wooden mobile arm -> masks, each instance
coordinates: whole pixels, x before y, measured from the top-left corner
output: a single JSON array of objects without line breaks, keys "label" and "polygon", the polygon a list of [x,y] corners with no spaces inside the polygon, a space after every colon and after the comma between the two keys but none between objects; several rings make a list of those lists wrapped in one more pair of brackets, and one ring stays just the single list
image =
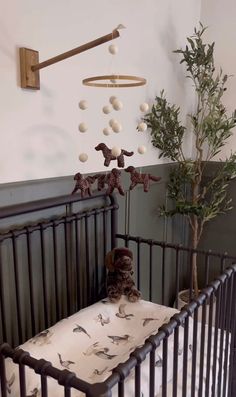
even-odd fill
[{"label": "wooden mobile arm", "polygon": [[100,45],[104,43],[114,39],[120,36],[119,32],[116,28],[112,33],[106,35],[73,49],[49,59],[40,63],[39,62],[39,52],[37,51],[25,48],[20,48],[20,59],[21,81],[21,87],[29,89],[40,89],[40,83],[39,70],[78,54]]}]

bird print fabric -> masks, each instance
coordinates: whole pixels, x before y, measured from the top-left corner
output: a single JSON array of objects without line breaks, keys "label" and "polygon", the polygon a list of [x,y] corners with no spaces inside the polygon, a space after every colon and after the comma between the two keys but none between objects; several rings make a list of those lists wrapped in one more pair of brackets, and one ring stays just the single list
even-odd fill
[{"label": "bird print fabric", "polygon": [[[128,301],[127,297],[123,297],[116,303],[112,303],[108,300],[103,300],[82,310],[68,318],[60,321],[52,327],[40,333],[21,346],[23,350],[27,351],[36,359],[44,359],[51,362],[53,366],[59,369],[72,371],[78,377],[90,383],[101,382],[111,375],[113,369],[128,359],[130,355],[137,347],[141,347],[149,336],[156,333],[165,320],[175,314],[177,310],[142,300],[134,303]],[[8,392],[7,397],[19,397],[19,390],[15,389],[19,386],[18,367],[8,358],[6,367],[8,384]],[[26,367],[26,396],[41,397],[41,385],[38,376]],[[48,396],[63,397],[63,389],[52,379],[48,378]],[[155,371],[159,371],[161,380],[162,349],[160,347],[155,360]],[[71,391],[71,397],[84,397],[83,393],[76,391]],[[131,375],[127,380],[133,386],[134,382]],[[147,357],[146,370],[149,374],[149,362]],[[115,389],[112,396],[117,397]],[[131,393],[126,396],[135,396]],[[180,350],[184,347],[180,344]],[[149,395],[144,392],[144,396]]]},{"label": "bird print fabric", "polygon": [[102,314],[99,313],[96,319],[94,319],[102,325],[100,326],[103,326],[110,323],[110,319],[109,317],[105,318],[104,318]]},{"label": "bird print fabric", "polygon": [[62,367],[63,367],[69,370],[70,369],[70,365],[73,364],[75,364],[75,362],[68,360],[63,360],[61,355],[62,354],[58,353],[59,361]]},{"label": "bird print fabric", "polygon": [[73,330],[74,333],[82,333],[86,335],[91,339],[91,337],[85,329],[81,326],[77,324],[76,325],[76,326]]},{"label": "bird print fabric", "polygon": [[126,308],[127,304],[122,303],[124,304],[120,304],[119,307],[119,311],[120,312],[116,313],[116,315],[118,318],[122,318],[128,320],[130,320],[133,316],[134,318],[134,314],[130,313],[128,315],[125,311],[125,306]]}]

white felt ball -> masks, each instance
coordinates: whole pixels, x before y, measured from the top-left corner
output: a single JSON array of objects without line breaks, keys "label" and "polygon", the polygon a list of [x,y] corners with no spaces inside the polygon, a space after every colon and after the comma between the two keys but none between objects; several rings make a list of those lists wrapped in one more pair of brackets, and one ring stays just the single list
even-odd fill
[{"label": "white felt ball", "polygon": [[114,44],[112,44],[108,47],[110,54],[114,55],[118,53],[118,46]]},{"label": "white felt ball", "polygon": [[118,121],[114,119],[110,119],[109,123],[110,127],[112,127],[114,123],[118,123]]},{"label": "white felt ball", "polygon": [[123,104],[120,100],[116,99],[115,99],[112,104],[114,110],[118,111],[122,109],[123,108]]},{"label": "white felt ball", "polygon": [[143,112],[147,112],[149,110],[149,106],[147,102],[146,104],[145,102],[141,104],[140,107],[140,111]]},{"label": "white felt ball", "polygon": [[116,96],[112,96],[109,98],[109,101],[112,105],[113,103],[117,98]]},{"label": "white felt ball", "polygon": [[118,133],[122,131],[122,125],[118,122],[117,121],[113,123],[112,126],[112,130],[116,133]]},{"label": "white felt ball", "polygon": [[147,149],[146,146],[142,145],[138,147],[138,153],[140,154],[142,154],[146,153]]},{"label": "white felt ball", "polygon": [[87,109],[88,108],[88,104],[86,100],[81,100],[79,103],[79,108],[83,110]]},{"label": "white felt ball", "polygon": [[111,131],[108,127],[105,127],[103,130],[103,134],[106,136],[110,135]]},{"label": "white felt ball", "polygon": [[121,153],[121,149],[118,147],[114,146],[111,150],[112,155],[116,157],[118,157]]},{"label": "white felt ball", "polygon": [[88,155],[85,153],[81,153],[79,156],[79,160],[82,162],[86,162],[88,159]]},{"label": "white felt ball", "polygon": [[143,132],[147,130],[147,124],[143,122],[142,122],[138,124],[138,131]]},{"label": "white felt ball", "polygon": [[103,109],[102,108],[104,114],[109,114],[111,111],[111,107],[109,106],[104,106]]},{"label": "white felt ball", "polygon": [[79,131],[83,133],[87,131],[87,129],[88,129],[86,124],[84,123],[80,123],[79,126]]}]

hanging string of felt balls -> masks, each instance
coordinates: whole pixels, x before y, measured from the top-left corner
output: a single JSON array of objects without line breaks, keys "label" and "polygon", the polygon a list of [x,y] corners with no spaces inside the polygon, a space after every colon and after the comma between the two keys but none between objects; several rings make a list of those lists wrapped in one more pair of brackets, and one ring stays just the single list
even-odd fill
[{"label": "hanging string of felt balls", "polygon": [[[121,181],[121,170],[114,168],[108,173],[99,173],[88,177],[84,177],[79,173],[76,174],[74,178],[76,181],[75,187],[72,193],[73,194],[79,190],[81,191],[81,195],[83,198],[86,194],[91,195],[91,187],[97,179],[97,190],[99,191],[106,188],[106,194],[112,194],[116,188],[121,195],[124,195],[124,190]],[[121,168],[125,168],[125,161],[124,156],[130,157],[134,155],[133,151],[129,152],[116,146],[110,148],[103,142],[98,144],[95,148],[96,151],[101,151],[104,158],[104,166],[108,167],[112,161],[117,161],[117,167]],[[143,184],[143,191],[148,193],[150,186],[150,181],[160,181],[161,178],[147,173],[143,173],[137,170],[133,166],[129,166],[124,170],[130,174],[130,184],[129,189],[132,190],[139,184]],[[123,103],[114,96],[111,96],[109,101],[112,106],[106,105],[102,108],[103,114],[109,114],[112,110],[112,108],[117,111],[123,108]],[[117,133],[122,130],[122,125],[115,119],[110,119],[109,126],[112,128],[106,127],[102,130],[105,136],[110,134],[112,131]],[[147,124],[143,121],[138,124],[137,128],[138,132],[145,132],[147,128]],[[146,153],[147,149],[145,145],[140,145],[137,150],[140,155]],[[142,103],[139,108],[143,112],[147,112],[150,106],[146,103]],[[88,105],[85,100],[79,102],[79,107],[83,110],[87,109]],[[87,161],[88,157],[86,153],[81,153],[79,156],[79,160],[83,162]],[[80,123],[79,128],[80,132],[87,132],[87,127],[85,123]]]}]

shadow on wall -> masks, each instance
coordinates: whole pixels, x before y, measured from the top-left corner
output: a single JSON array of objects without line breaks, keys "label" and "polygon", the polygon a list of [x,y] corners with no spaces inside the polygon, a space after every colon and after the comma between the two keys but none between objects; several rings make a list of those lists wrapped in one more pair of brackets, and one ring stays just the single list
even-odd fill
[{"label": "shadow on wall", "polygon": [[51,168],[51,174],[57,176],[64,175],[67,169],[69,169],[71,156],[76,156],[74,143],[67,131],[57,126],[46,124],[39,125],[33,126],[23,131],[22,136],[22,148],[23,146],[21,163],[24,164],[24,174],[27,179],[35,179],[40,169],[40,175],[43,175],[45,169],[45,177],[48,173],[48,169]]}]

